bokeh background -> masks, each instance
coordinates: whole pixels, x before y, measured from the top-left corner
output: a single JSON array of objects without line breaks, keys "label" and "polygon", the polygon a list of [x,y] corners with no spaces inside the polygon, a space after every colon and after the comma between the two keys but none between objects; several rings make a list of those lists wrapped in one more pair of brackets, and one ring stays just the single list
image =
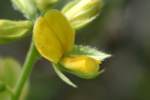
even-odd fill
[{"label": "bokeh background", "polygon": [[[90,24],[78,32],[77,37],[77,44],[90,45],[108,53],[110,53],[114,56],[110,59],[108,59],[100,66],[106,69],[104,73],[95,79],[91,80],[84,80],[76,77],[69,74],[67,75],[80,87],[76,89],[69,86],[64,83],[57,77],[50,64],[50,63],[43,59],[38,62],[35,66],[31,75],[30,80],[30,90],[28,94],[27,100],[150,100],[150,0],[105,0],[105,5],[100,16],[94,21]],[[4,45],[0,45],[0,57],[13,57],[19,61],[22,65],[25,58],[26,53],[28,49],[31,38],[27,36],[27,38],[11,43]],[[11,4],[10,0],[0,0],[0,19],[11,19],[15,20],[24,19],[24,17],[18,12],[14,10]],[[62,0],[59,4],[60,8],[68,1],[66,0]]]}]

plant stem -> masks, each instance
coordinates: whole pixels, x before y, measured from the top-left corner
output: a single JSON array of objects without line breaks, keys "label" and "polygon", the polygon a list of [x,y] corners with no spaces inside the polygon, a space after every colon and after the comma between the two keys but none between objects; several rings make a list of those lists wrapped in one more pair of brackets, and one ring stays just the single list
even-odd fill
[{"label": "plant stem", "polygon": [[28,77],[29,77],[32,70],[34,64],[37,60],[38,56],[38,54],[35,48],[33,43],[32,42],[26,58],[24,63],[22,71],[17,83],[14,91],[14,96],[13,94],[12,100],[19,100],[19,98],[20,96],[25,83],[28,79]]}]

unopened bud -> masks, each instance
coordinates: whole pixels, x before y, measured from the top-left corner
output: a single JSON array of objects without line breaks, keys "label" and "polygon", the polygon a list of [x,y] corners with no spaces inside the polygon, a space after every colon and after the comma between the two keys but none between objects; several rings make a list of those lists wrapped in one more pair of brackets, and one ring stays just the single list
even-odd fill
[{"label": "unopened bud", "polygon": [[27,32],[31,29],[32,25],[32,22],[28,21],[18,21],[4,20],[0,20],[0,43],[6,43],[14,40],[19,39],[27,35]]},{"label": "unopened bud", "polygon": [[92,21],[98,16],[103,5],[103,4],[102,0],[75,0],[69,3],[64,7],[62,11],[71,23],[73,27],[73,28],[77,29],[82,27],[86,25]]}]

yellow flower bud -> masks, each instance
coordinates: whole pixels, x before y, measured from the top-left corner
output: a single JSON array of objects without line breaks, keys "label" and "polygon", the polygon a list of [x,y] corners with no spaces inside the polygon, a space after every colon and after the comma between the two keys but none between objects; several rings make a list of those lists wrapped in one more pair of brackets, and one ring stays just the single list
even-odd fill
[{"label": "yellow flower bud", "polygon": [[102,0],[75,0],[73,1],[72,1],[65,6],[62,11],[71,23],[74,28],[77,29],[82,27],[86,25],[96,18],[100,12],[101,8],[102,8],[103,4]]},{"label": "yellow flower bud", "polygon": [[41,12],[44,12],[49,9],[52,5],[53,4],[57,2],[59,0],[34,0],[37,7]]},{"label": "yellow flower bud", "polygon": [[19,39],[27,35],[28,31],[32,28],[32,22],[28,21],[16,21],[6,20],[2,19],[4,20],[0,20],[0,43],[5,43],[16,40],[17,39]]},{"label": "yellow flower bud", "polygon": [[101,62],[97,60],[87,56],[80,55],[80,56],[64,57],[61,62],[61,63],[68,72],[72,72],[71,73],[76,75],[82,78],[88,79],[96,77],[99,73],[99,64],[101,64]]}]

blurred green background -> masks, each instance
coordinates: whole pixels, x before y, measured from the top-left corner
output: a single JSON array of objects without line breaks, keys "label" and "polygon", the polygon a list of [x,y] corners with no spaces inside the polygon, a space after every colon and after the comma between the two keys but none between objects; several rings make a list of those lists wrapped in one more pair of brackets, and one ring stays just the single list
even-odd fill
[{"label": "blurred green background", "polygon": [[[77,37],[77,43],[79,44],[90,45],[108,53],[110,53],[114,56],[112,58],[105,61],[101,66],[106,69],[104,73],[95,79],[91,80],[84,80],[76,77],[69,74],[67,75],[80,87],[76,89],[69,86],[64,83],[57,77],[50,64],[50,63],[43,59],[38,62],[35,66],[31,75],[30,80],[30,90],[28,95],[27,100],[150,100],[150,0],[105,0],[105,5],[100,16],[94,21],[89,25],[84,28],[78,32]],[[25,58],[26,53],[29,47],[30,39],[29,37],[6,45],[0,45],[0,57],[6,57],[10,56],[16,58],[22,65]],[[15,20],[24,19],[24,17],[18,12],[14,10],[11,4],[10,0],[0,0],[0,19],[11,19]],[[68,0],[62,0],[59,6],[62,7]]]}]

